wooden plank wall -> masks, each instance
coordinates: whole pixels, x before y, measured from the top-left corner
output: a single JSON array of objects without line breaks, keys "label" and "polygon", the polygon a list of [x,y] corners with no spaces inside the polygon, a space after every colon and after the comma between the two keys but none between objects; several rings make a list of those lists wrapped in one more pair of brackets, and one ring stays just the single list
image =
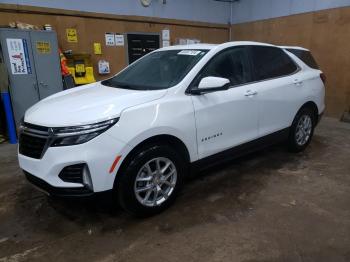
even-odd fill
[{"label": "wooden plank wall", "polygon": [[[160,33],[162,29],[169,28],[171,32],[171,42],[174,43],[176,38],[196,38],[207,43],[221,43],[229,40],[229,28],[223,25],[144,17],[106,15],[91,13],[42,8],[0,4],[0,25],[6,25],[10,22],[17,21],[34,24],[40,27],[49,22],[57,32],[59,44],[63,50],[71,49],[75,52],[91,53],[95,69],[95,75],[97,79],[103,79],[97,73],[97,62],[101,59],[109,60],[113,75],[126,66],[126,51],[124,47],[105,47],[104,33],[109,32],[125,33],[130,32],[145,32]],[[314,55],[327,77],[327,89],[326,93],[327,115],[339,118],[345,110],[350,110],[350,74],[346,71],[350,70],[350,49],[348,45],[350,38],[350,8],[346,7],[271,19],[235,25],[232,26],[232,40],[250,40],[266,42],[281,45],[299,45],[311,49]],[[67,43],[65,32],[66,28],[76,28],[78,33],[78,43]],[[101,42],[103,55],[93,55],[93,42]]]},{"label": "wooden plank wall", "polygon": [[335,117],[340,118],[344,111],[350,109],[350,49],[349,45],[350,39],[350,8],[346,7],[290,16],[240,24],[232,25],[232,36],[234,40],[249,40],[273,43],[279,45],[294,45],[306,47],[312,51],[321,68],[325,73],[327,77],[326,100],[326,114]]},{"label": "wooden plank wall", "polygon": [[[207,43],[218,43],[227,42],[229,38],[229,27],[225,25],[166,19],[143,17],[108,15],[93,13],[62,10],[24,6],[17,6],[0,4],[0,25],[8,25],[9,22],[18,21],[25,23],[33,24],[41,27],[45,24],[51,24],[57,33],[59,45],[64,51],[70,49],[74,52],[87,53],[92,54],[92,59],[94,66],[95,77],[99,80],[109,76],[98,76],[97,65],[98,60],[103,59],[110,62],[111,71],[111,75],[116,73],[126,66],[126,46],[122,47],[116,46],[110,47],[105,45],[105,32],[125,33],[130,32],[161,33],[161,29],[170,29],[171,43],[175,42],[176,38],[195,38]],[[68,43],[66,39],[66,28],[76,28],[78,36],[78,43]],[[103,55],[93,55],[93,42],[99,42],[102,46]]]}]

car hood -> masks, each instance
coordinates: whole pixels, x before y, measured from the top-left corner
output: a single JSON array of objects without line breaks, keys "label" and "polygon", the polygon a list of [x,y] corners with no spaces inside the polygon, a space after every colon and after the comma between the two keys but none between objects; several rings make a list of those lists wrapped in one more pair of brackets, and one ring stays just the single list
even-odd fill
[{"label": "car hood", "polygon": [[167,90],[146,91],[142,91],[114,88],[105,86],[99,82],[63,91],[42,100],[27,110],[24,121],[32,124],[50,127],[56,127],[73,126],[93,123],[118,117],[124,109],[152,101],[160,98],[166,94]]}]

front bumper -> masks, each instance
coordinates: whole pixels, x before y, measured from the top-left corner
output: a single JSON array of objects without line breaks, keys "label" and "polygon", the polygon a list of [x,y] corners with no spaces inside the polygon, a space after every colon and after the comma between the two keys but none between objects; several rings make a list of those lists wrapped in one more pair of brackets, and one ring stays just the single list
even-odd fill
[{"label": "front bumper", "polygon": [[55,187],[49,184],[43,180],[25,171],[24,172],[24,173],[28,181],[35,187],[41,191],[49,195],[60,197],[86,197],[91,196],[95,193],[93,191],[86,187],[79,187],[63,188]]},{"label": "front bumper", "polygon": [[[37,187],[50,194],[67,196],[74,195],[89,195],[96,192],[108,191],[112,189],[117,171],[124,158],[131,149],[127,144],[114,137],[112,128],[104,133],[89,141],[83,144],[71,146],[53,147],[49,147],[41,159],[32,158],[18,153],[19,165],[26,175],[28,180]],[[65,167],[77,164],[84,164],[88,167],[92,184],[90,192],[86,191],[87,187],[81,183],[64,182],[58,175]],[[110,170],[117,156],[121,156],[120,160],[111,173]]]}]

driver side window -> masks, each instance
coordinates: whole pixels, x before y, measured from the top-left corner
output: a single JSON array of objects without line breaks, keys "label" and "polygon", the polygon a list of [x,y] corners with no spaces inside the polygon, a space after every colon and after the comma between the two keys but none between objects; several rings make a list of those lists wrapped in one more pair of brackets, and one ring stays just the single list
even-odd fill
[{"label": "driver side window", "polygon": [[226,78],[230,80],[231,86],[236,86],[241,85],[247,83],[251,81],[251,76],[249,62],[246,51],[246,47],[236,47],[224,51],[216,55],[213,59],[209,61],[204,70],[200,75],[199,80],[205,77],[211,76],[218,77]]}]

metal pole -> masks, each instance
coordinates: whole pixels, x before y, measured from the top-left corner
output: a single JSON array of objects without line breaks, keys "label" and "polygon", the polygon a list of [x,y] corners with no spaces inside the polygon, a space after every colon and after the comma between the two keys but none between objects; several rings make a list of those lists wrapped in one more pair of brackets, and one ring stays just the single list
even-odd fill
[{"label": "metal pole", "polygon": [[9,138],[9,142],[12,144],[17,144],[17,140],[16,129],[13,116],[11,103],[10,96],[8,92],[3,92],[2,91],[1,96],[4,106],[6,118],[8,132]]}]

